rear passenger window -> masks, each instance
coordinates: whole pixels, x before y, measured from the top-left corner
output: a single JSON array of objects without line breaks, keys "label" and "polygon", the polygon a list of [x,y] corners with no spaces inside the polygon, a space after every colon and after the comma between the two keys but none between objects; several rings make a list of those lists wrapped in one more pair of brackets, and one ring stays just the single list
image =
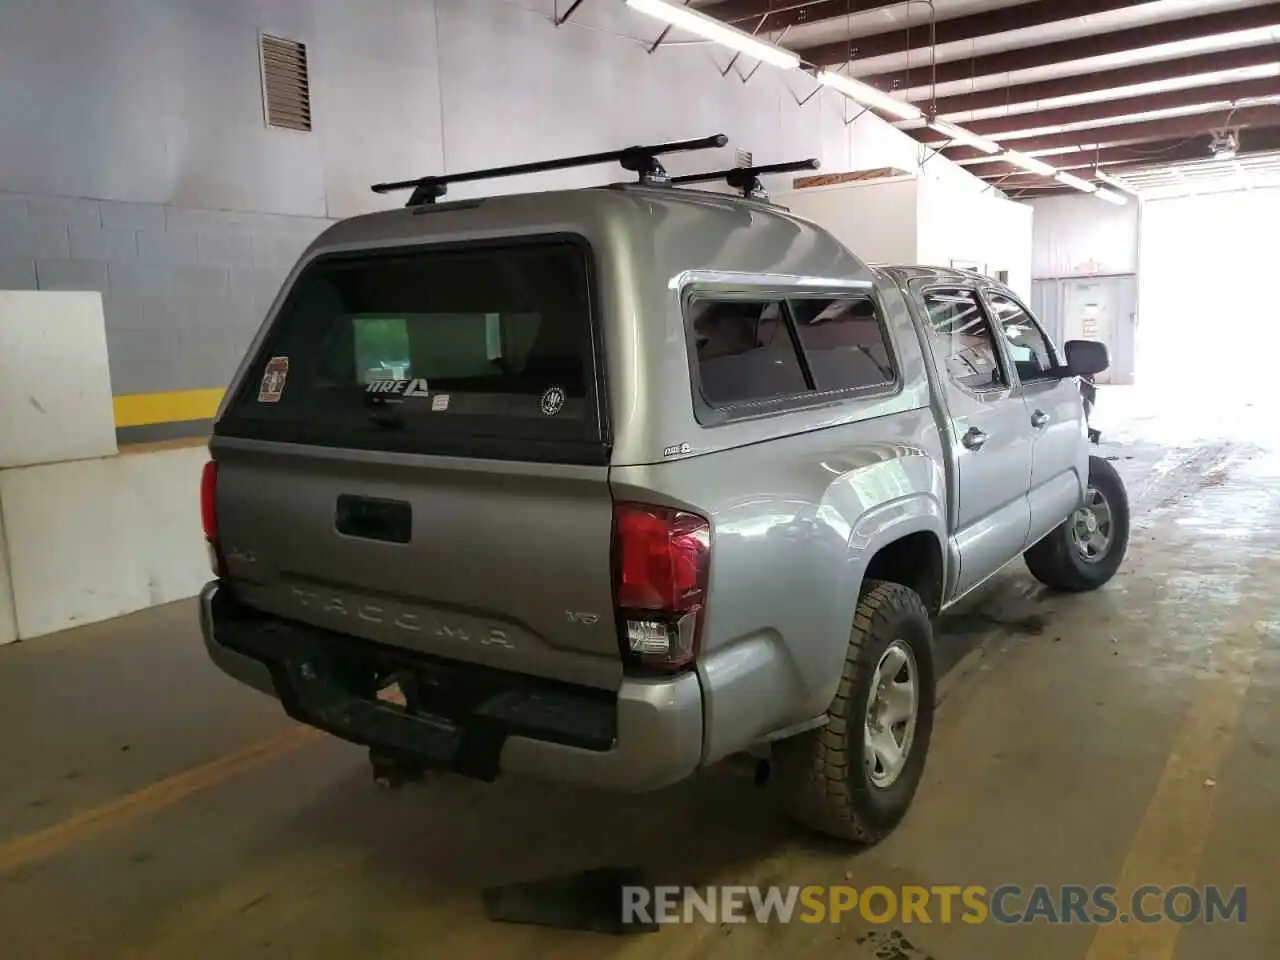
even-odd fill
[{"label": "rear passenger window", "polygon": [[833,299],[805,299],[789,301],[801,346],[810,368],[817,391],[873,388],[892,384],[896,379],[884,333],[874,301],[866,296]]},{"label": "rear passenger window", "polygon": [[766,401],[804,392],[809,388],[792,338],[787,328],[780,301],[726,300],[717,301],[695,300],[689,309],[702,394],[710,404],[720,406]]},{"label": "rear passenger window", "polygon": [[925,292],[924,299],[928,315],[928,326],[938,360],[953,381],[971,391],[1005,387],[1007,382],[1000,365],[992,328],[974,293],[965,289],[949,290],[930,290]]}]

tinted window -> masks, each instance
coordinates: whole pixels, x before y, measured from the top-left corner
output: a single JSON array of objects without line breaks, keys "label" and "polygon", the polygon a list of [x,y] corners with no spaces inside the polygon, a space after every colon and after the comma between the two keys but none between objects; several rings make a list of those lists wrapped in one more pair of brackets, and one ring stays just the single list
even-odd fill
[{"label": "tinted window", "polygon": [[720,301],[695,300],[689,309],[702,393],[708,402],[717,406],[763,401],[805,392],[808,387],[794,344],[784,319],[781,303],[744,300]]},{"label": "tinted window", "polygon": [[1056,366],[1054,352],[1047,338],[1030,315],[1020,306],[1009,298],[997,293],[989,293],[987,298],[994,312],[1020,380],[1035,380],[1043,377]]},{"label": "tinted window", "polygon": [[874,301],[868,296],[834,299],[802,299],[789,302],[795,322],[798,337],[818,390],[835,390],[884,386],[895,381],[894,370]]},{"label": "tinted window", "polygon": [[441,438],[599,439],[585,250],[570,242],[546,240],[515,245],[373,254],[319,260],[306,268],[290,292],[261,352],[220,427],[220,432],[335,445],[430,452]]},{"label": "tinted window", "polygon": [[991,326],[974,293],[960,289],[956,290],[930,290],[923,295],[928,317],[928,325],[937,359],[953,381],[969,390],[978,390],[1007,386],[1007,381],[1002,372]]}]

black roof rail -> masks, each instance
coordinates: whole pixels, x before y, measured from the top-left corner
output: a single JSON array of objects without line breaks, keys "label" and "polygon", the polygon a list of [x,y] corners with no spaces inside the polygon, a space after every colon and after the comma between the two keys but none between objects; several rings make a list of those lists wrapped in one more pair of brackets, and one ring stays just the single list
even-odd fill
[{"label": "black roof rail", "polygon": [[718,148],[727,145],[728,139],[723,133],[707,137],[645,146],[635,146],[613,151],[435,176],[372,185],[373,192],[383,194],[404,190],[413,190],[406,207],[433,203],[445,195],[450,184],[553,171],[613,162],[620,163],[624,169],[637,173],[641,183],[652,185],[667,185],[672,181],[657,158],[666,154]]},{"label": "black roof rail", "polygon": [[678,176],[670,179],[673,185],[695,184],[723,180],[730,186],[740,191],[744,198],[767,202],[769,198],[759,179],[761,175],[820,169],[820,162],[816,157],[804,160],[792,161],[772,164],[733,168],[703,173]]}]

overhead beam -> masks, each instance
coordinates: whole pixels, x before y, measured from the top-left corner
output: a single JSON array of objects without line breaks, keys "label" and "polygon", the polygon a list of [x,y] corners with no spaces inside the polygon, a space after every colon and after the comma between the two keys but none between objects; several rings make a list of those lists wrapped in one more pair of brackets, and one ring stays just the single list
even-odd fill
[{"label": "overhead beam", "polygon": [[1002,107],[1018,108],[1026,105],[1030,110],[1039,101],[1080,94],[1098,93],[1141,84],[1183,80],[1210,74],[1280,64],[1280,49],[1273,43],[1248,48],[1211,53],[1023,84],[1007,85],[994,89],[940,98],[935,103],[936,111],[943,116]]},{"label": "overhead beam", "polygon": [[[1171,159],[1163,155],[1159,157],[1130,158],[1114,165],[1107,165],[1107,172],[1113,175],[1121,176],[1127,173],[1148,169],[1157,164],[1169,164],[1191,160],[1206,160],[1211,158],[1207,142],[1201,141],[1199,152],[1188,156]],[[1280,128],[1266,128],[1262,129],[1241,131],[1240,146],[1237,157],[1245,157],[1265,153],[1280,151]]]},{"label": "overhead beam", "polygon": [[1017,201],[1022,201],[1052,197],[1073,195],[1087,196],[1072,188],[1058,185],[1054,185],[1039,189],[1009,190],[1010,199]]},{"label": "overhead beam", "polygon": [[796,53],[809,62],[821,65],[842,63],[849,59],[863,59],[898,54],[942,44],[967,41],[1023,29],[1027,29],[1137,6],[1147,0],[1076,0],[1067,4],[1060,0],[1034,0],[1020,5],[900,29],[797,49]]},{"label": "overhead beam", "polygon": [[[1060,133],[1008,141],[1004,145],[1024,153],[1065,152],[1088,148],[1113,146],[1204,135],[1229,123],[1232,128],[1280,126],[1280,106],[1269,105],[1236,110],[1222,109],[1206,113],[1130,123],[1098,126]],[[1001,161],[974,148],[957,147],[943,152],[948,158],[958,162],[970,162],[968,166]],[[1047,155],[1043,160],[1052,164],[1056,158]]]},{"label": "overhead beam", "polygon": [[[1091,103],[969,122],[965,124],[966,129],[981,136],[997,138],[1020,131],[1134,116],[1164,110],[1232,102],[1251,98],[1280,97],[1280,76],[1239,81]],[[915,131],[918,140],[931,145],[948,141],[947,137],[926,127]]]},{"label": "overhead beam", "polygon": [[988,55],[860,77],[864,81],[883,90],[894,90],[933,83],[946,83],[1080,61],[1084,59],[1144,49],[1149,47],[1247,30],[1280,26],[1280,3],[1274,2],[1259,6],[1173,20],[1084,37],[1025,47]]},{"label": "overhead beam", "polygon": [[[1208,159],[1211,155],[1209,151],[1210,138],[1205,137],[1183,144],[1180,150],[1157,154],[1134,155],[1132,146],[1128,156],[1117,155],[1115,164],[1107,164],[1107,172],[1118,175],[1137,170],[1148,169],[1154,165],[1172,164],[1178,162]],[[1263,127],[1240,131],[1239,141],[1240,145],[1238,156],[1247,156],[1271,152],[1280,151],[1280,127]]]},{"label": "overhead beam", "polygon": [[[1059,170],[1076,173],[1080,170],[1120,165],[1172,163],[1209,156],[1210,135],[1206,134],[1195,138],[1182,138],[1054,155],[1046,160]],[[1011,176],[1031,176],[1020,168],[1002,161],[992,163],[967,166],[968,170],[982,179],[992,181]],[[1275,149],[1280,149],[1280,129],[1268,130],[1275,140]],[[1251,142],[1253,150],[1274,149],[1267,146],[1256,146]]]},{"label": "overhead beam", "polygon": [[741,28],[755,29],[758,23],[761,30],[775,30],[829,20],[892,6],[899,6],[901,1],[887,0],[726,0],[724,2],[700,6],[700,11]]},{"label": "overhead beam", "polygon": [[[1047,188],[1057,189],[1061,185],[1052,178],[1033,174],[1021,174],[1002,178],[984,178],[989,185],[1005,191],[1010,191]],[[1090,176],[1075,174],[1086,180],[1092,180]]]}]

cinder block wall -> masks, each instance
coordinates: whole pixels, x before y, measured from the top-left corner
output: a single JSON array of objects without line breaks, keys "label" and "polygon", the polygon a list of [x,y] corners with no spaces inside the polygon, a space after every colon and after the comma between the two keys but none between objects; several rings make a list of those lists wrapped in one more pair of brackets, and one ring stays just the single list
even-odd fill
[{"label": "cinder block wall", "polygon": [[[711,45],[670,43],[648,54],[663,25],[618,3],[583,3],[569,23],[556,27],[551,3],[468,0],[65,0],[0,4],[0,271],[0,287],[103,291],[118,423],[148,423],[121,433],[121,442],[203,431],[203,423],[162,425],[164,402],[120,403],[120,397],[177,392],[170,420],[208,413],[293,258],[330,218],[402,205],[404,196],[375,196],[370,183],[725,132],[733,143],[718,154],[672,155],[669,169],[676,174],[727,166],[740,146],[765,162],[817,156],[830,171],[891,166],[916,172],[925,156],[918,142],[870,112],[855,116],[844,98],[829,90],[814,96],[810,79],[764,66],[746,82],[726,68],[731,55]],[[271,128],[265,120],[259,50],[262,33],[306,44],[313,126],[309,132]],[[620,170],[602,166],[455,188],[458,200],[485,192],[564,187],[618,180]],[[933,157],[922,172],[979,191],[987,187],[945,158]]]},{"label": "cinder block wall", "polygon": [[[89,290],[103,293],[113,392],[117,395],[153,394],[224,387],[290,269],[313,238],[331,222],[322,218],[181,208],[172,206],[0,192],[0,289]],[[121,427],[119,440],[124,443],[201,431],[203,424],[189,422]]]}]

